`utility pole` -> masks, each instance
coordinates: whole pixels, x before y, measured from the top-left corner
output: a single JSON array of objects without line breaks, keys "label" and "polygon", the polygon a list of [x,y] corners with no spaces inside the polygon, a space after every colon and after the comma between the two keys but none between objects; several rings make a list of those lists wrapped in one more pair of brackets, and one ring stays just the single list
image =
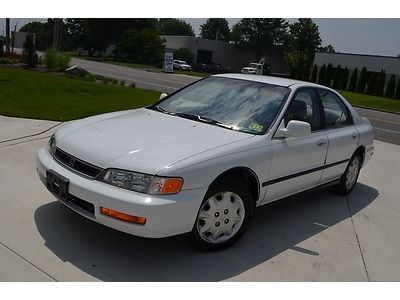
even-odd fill
[{"label": "utility pole", "polygon": [[54,26],[53,37],[53,48],[59,50],[61,44],[62,34],[62,19],[54,18],[56,19],[53,19]]},{"label": "utility pole", "polygon": [[10,50],[10,18],[6,18],[6,52],[9,52]]}]

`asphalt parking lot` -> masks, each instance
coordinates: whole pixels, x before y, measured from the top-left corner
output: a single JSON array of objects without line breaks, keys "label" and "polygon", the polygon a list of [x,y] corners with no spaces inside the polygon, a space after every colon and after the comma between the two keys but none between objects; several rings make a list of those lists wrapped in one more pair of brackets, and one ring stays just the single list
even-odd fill
[{"label": "asphalt parking lot", "polygon": [[0,242],[0,281],[238,281],[400,281],[400,202],[399,198],[400,146],[379,141],[375,141],[375,153],[371,161],[361,172],[359,182],[349,197],[341,197],[328,190],[319,190],[282,200],[258,209],[254,220],[245,236],[232,248],[218,253],[204,253],[196,251],[184,236],[161,239],[145,239],[132,236],[104,227],[80,216],[56,201],[47,191],[36,176],[35,157],[37,149],[44,146],[58,123],[54,122],[0,117]]}]

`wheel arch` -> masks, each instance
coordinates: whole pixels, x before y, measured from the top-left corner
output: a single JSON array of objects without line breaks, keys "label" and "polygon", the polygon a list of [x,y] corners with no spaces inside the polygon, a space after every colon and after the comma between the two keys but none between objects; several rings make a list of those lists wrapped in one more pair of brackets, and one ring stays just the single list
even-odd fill
[{"label": "wheel arch", "polygon": [[237,179],[245,185],[248,189],[253,198],[255,204],[258,200],[260,195],[260,183],[258,177],[254,171],[247,167],[240,166],[242,167],[235,167],[227,170],[222,173],[215,178],[210,185],[210,187],[216,184],[223,179],[227,177],[232,177]]},{"label": "wheel arch", "polygon": [[361,166],[363,165],[365,157],[366,151],[366,147],[363,145],[359,145],[361,146],[358,146],[356,150],[354,152],[352,156],[353,157],[358,154],[361,156]]}]

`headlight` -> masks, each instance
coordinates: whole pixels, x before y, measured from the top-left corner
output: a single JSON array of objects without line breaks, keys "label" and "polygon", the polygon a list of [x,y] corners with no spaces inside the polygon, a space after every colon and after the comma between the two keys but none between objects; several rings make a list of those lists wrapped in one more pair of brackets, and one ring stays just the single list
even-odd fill
[{"label": "headlight", "polygon": [[123,170],[115,169],[108,169],[98,178],[103,182],[126,189],[138,192],[152,194],[175,194],[180,192],[184,180],[180,178],[160,177]]},{"label": "headlight", "polygon": [[54,156],[56,149],[56,140],[54,134],[53,134],[49,140],[48,145],[48,151],[51,156]]}]

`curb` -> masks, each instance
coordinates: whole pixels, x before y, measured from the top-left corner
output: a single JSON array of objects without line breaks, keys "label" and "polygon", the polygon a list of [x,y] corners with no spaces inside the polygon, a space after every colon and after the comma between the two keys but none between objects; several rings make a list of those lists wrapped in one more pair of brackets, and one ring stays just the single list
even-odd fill
[{"label": "curb", "polygon": [[354,107],[365,109],[368,109],[369,110],[382,112],[396,115],[400,115],[400,113],[396,112],[393,112],[385,110],[374,108],[372,108],[365,106],[356,105],[350,104]]}]

